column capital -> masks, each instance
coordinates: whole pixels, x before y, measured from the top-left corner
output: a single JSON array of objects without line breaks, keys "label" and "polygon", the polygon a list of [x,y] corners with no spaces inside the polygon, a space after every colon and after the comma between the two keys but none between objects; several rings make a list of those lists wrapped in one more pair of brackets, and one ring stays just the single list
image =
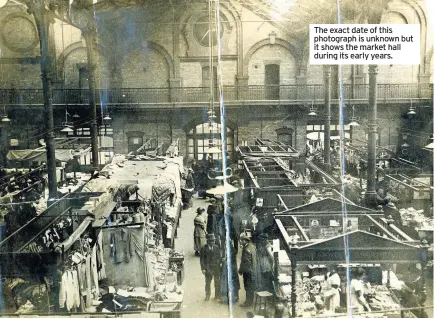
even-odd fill
[{"label": "column capital", "polygon": [[369,65],[368,69],[368,73],[371,74],[378,74],[378,65]]},{"label": "column capital", "polygon": [[323,71],[324,77],[330,77],[331,75],[331,66],[329,65],[323,65]]},{"label": "column capital", "polygon": [[86,37],[95,37],[97,33],[95,24],[91,22],[87,22],[81,29],[82,36],[86,39],[88,38]]}]

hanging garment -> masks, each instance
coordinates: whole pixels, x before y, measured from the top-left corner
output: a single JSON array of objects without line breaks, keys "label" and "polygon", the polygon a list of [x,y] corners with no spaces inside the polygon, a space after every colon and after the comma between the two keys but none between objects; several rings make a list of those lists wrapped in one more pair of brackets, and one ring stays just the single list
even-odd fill
[{"label": "hanging garment", "polygon": [[101,280],[107,278],[105,269],[105,265],[103,255],[104,257],[103,248],[103,237],[101,231],[98,236],[97,247],[97,255],[99,271],[98,276],[99,274],[99,280]]},{"label": "hanging garment", "polygon": [[68,272],[64,272],[62,275],[61,280],[59,291],[59,306],[60,308],[64,308],[66,306],[67,294],[68,293],[67,289],[68,285]]},{"label": "hanging garment", "polygon": [[78,278],[79,284],[80,296],[86,297],[84,298],[83,299],[83,303],[84,301],[83,307],[86,308],[91,305],[88,303],[87,296],[87,287],[86,268],[86,263],[80,263],[78,266]]},{"label": "hanging garment", "polygon": [[66,284],[67,282],[66,291],[66,298],[65,302],[67,310],[70,311],[74,306],[74,296],[73,281],[72,272],[68,271],[67,270],[67,275]]},{"label": "hanging garment", "polygon": [[91,264],[92,282],[95,289],[95,293],[97,299],[99,295],[99,289],[97,264],[96,251],[96,244],[92,249]]},{"label": "hanging garment", "polygon": [[79,286],[78,275],[77,270],[73,270],[72,272],[71,270],[72,280],[72,285],[71,287],[73,299],[73,307],[78,308],[79,308],[81,303],[80,300],[80,293]]},{"label": "hanging garment", "polygon": [[91,268],[92,270],[91,261],[91,254],[88,254],[87,258],[86,256],[85,268],[86,286],[87,284],[86,295],[86,303],[88,306],[91,305],[92,300],[93,300],[91,291],[92,287],[92,273]]}]

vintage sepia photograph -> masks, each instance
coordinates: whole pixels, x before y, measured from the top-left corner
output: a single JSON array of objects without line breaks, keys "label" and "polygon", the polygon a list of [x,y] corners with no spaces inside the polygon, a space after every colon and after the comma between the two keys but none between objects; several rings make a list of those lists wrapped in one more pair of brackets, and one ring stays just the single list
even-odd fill
[{"label": "vintage sepia photograph", "polygon": [[0,0],[0,317],[92,318],[433,318],[433,166],[434,0]]}]

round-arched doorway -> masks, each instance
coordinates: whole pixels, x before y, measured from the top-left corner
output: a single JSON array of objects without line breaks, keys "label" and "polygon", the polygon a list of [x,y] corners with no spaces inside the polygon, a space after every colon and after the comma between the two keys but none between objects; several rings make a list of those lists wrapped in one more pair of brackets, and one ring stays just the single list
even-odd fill
[{"label": "round-arched doorway", "polygon": [[[201,160],[206,159],[207,155],[207,150],[210,146],[214,140],[219,148],[221,148],[221,123],[212,123],[212,125],[208,122],[196,125],[187,132],[187,155],[196,159],[197,160]],[[234,146],[234,132],[235,131],[228,127],[226,129],[226,135],[227,151],[229,158],[233,158]],[[213,154],[213,160],[221,160],[222,154],[218,153],[219,154]]]}]

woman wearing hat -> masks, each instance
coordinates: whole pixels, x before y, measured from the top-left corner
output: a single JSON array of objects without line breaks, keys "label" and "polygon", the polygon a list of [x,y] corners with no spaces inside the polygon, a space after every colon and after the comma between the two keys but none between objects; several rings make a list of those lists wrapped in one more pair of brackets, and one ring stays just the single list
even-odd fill
[{"label": "woman wearing hat", "polygon": [[197,210],[197,214],[194,220],[194,245],[195,255],[199,257],[201,249],[206,243],[206,225],[205,220],[202,214],[206,210],[203,208],[199,207]]},{"label": "woman wearing hat", "polygon": [[271,245],[268,241],[268,235],[265,233],[261,233],[258,237],[258,241],[256,245],[258,262],[261,274],[259,283],[261,291],[268,291],[272,293],[274,292],[274,288],[273,284],[274,278],[273,274],[274,264],[274,259]]},{"label": "woman wearing hat", "polygon": [[352,269],[351,273],[352,277],[350,284],[350,307],[355,309],[355,311],[359,312],[370,311],[370,308],[364,296],[364,287],[363,278],[365,274],[365,270],[361,267]]}]

